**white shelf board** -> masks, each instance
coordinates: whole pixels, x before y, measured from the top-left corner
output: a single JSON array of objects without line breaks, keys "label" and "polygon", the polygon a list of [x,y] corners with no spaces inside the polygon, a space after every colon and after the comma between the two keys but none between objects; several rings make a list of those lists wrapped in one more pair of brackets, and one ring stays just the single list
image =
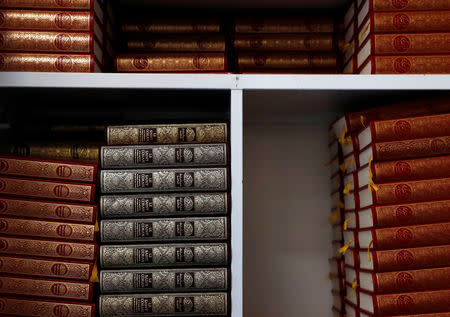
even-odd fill
[{"label": "white shelf board", "polygon": [[39,73],[5,72],[0,74],[0,88],[93,88],[154,89],[233,89],[256,90],[450,90],[450,75],[309,75],[243,74],[158,74],[96,73],[92,74],[80,73]]}]

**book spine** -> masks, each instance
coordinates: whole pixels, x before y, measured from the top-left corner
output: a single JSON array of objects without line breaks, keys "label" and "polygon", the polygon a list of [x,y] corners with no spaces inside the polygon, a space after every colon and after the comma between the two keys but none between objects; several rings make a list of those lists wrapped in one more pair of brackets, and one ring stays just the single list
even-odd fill
[{"label": "book spine", "polygon": [[100,184],[102,193],[148,192],[193,191],[226,191],[228,188],[228,173],[227,168],[203,168],[201,169],[188,169],[140,170],[102,170],[100,174]]},{"label": "book spine", "polygon": [[95,304],[79,302],[80,303],[72,302],[50,301],[41,299],[23,298],[18,298],[2,296],[0,300],[2,304],[2,314],[18,316],[35,316],[36,312],[39,312],[43,316],[72,316],[95,317]]},{"label": "book spine", "polygon": [[181,240],[185,241],[194,240],[223,240],[228,238],[228,225],[226,217],[209,217],[207,218],[184,218],[162,219],[135,219],[113,220],[102,220],[100,224],[101,241],[105,243],[118,242],[139,242],[143,241],[147,242],[168,241],[174,241]]},{"label": "book spine", "polygon": [[395,293],[405,291],[419,291],[423,290],[446,289],[450,283],[450,268],[441,268],[422,270],[416,270],[396,272],[390,272],[374,274],[376,288],[375,293]]},{"label": "book spine", "polygon": [[156,216],[173,216],[178,215],[182,216],[199,215],[220,215],[228,213],[230,201],[227,193],[199,193],[185,194],[182,193],[178,194],[164,194],[142,195],[122,195],[100,196],[100,211],[102,218],[129,218],[143,217],[141,218]]},{"label": "book spine", "polygon": [[404,32],[445,32],[449,31],[448,22],[450,19],[450,11],[438,10],[440,11],[421,11],[387,12],[375,12],[373,16],[373,29],[375,33]]},{"label": "book spine", "polygon": [[438,156],[436,157],[428,157],[416,159],[378,162],[372,164],[372,170],[374,181],[379,183],[388,182],[425,179],[432,178],[450,177],[450,156]]},{"label": "book spine", "polygon": [[11,29],[18,30],[22,29],[29,30],[70,31],[86,31],[88,32],[93,30],[93,12],[85,11],[54,11],[48,10],[44,11],[30,10],[4,10],[0,10],[0,29]]},{"label": "book spine", "polygon": [[93,267],[93,263],[85,262],[66,262],[51,260],[10,256],[1,255],[1,259],[0,274],[27,275],[48,278],[55,278],[72,279],[84,281],[89,281]]},{"label": "book spine", "polygon": [[224,266],[228,265],[229,259],[229,252],[227,243],[217,243],[209,244],[177,244],[155,245],[104,245],[100,246],[100,259],[101,267],[105,269],[114,268],[138,268],[168,266],[199,266],[220,265]]},{"label": "book spine", "polygon": [[372,74],[445,74],[450,73],[450,55],[430,55],[410,56],[405,55],[401,56],[372,56]]},{"label": "book spine", "polygon": [[60,280],[30,278],[26,277],[6,276],[0,276],[0,293],[11,296],[11,295],[24,296],[34,296],[61,299],[72,300],[91,301],[93,293],[93,284],[86,282],[75,282]]},{"label": "book spine", "polygon": [[77,33],[71,32],[29,31],[10,30],[0,30],[0,49],[11,51],[22,51],[45,52],[62,52],[85,53],[90,53],[93,49],[92,45],[93,37],[89,32],[81,32]]},{"label": "book spine", "polygon": [[371,43],[374,55],[389,55],[422,54],[446,54],[450,49],[450,33],[404,33],[400,34],[376,34],[372,36],[372,41]]},{"label": "book spine", "polygon": [[53,9],[76,10],[91,10],[93,9],[92,5],[93,1],[91,0],[77,0],[65,1],[43,0],[32,0],[34,1],[26,0],[3,0],[0,4],[1,7],[12,8],[22,8],[45,9]]},{"label": "book spine", "polygon": [[172,167],[181,166],[225,166],[229,160],[227,146],[226,144],[195,144],[183,145],[179,145],[129,146],[105,146],[101,148],[101,164],[103,169],[116,168]]},{"label": "book spine", "polygon": [[[44,72],[94,72],[94,56],[92,55],[45,54],[25,53],[12,53],[0,52],[0,71],[9,71]],[[61,157],[58,155],[57,159],[68,159],[71,157]],[[43,156],[46,158],[54,158],[52,157]]]},{"label": "book spine", "polygon": [[168,53],[163,52],[159,53],[124,54],[118,54],[115,59],[115,67],[117,72],[222,72],[226,71],[226,57],[224,53],[208,53],[210,52],[200,53],[193,52],[191,53]]},{"label": "book spine", "polygon": [[100,273],[100,289],[101,293],[139,293],[162,292],[174,292],[219,291],[226,291],[228,287],[229,273],[227,269],[223,268],[213,269],[173,269],[151,270],[102,270]]},{"label": "book spine", "polygon": [[73,181],[88,182],[92,183],[96,182],[97,170],[97,166],[94,164],[84,164],[69,162],[59,162],[45,161],[33,159],[29,159],[18,157],[11,157],[0,155],[0,174],[15,176],[33,177],[40,178],[60,180]]},{"label": "book spine", "polygon": [[168,125],[141,125],[119,126],[108,126],[106,132],[108,145],[159,144],[196,143],[203,143],[228,142],[228,131],[226,123],[217,123],[215,124],[190,124]]},{"label": "book spine", "polygon": [[419,157],[437,156],[450,154],[450,137],[435,137],[433,138],[426,138],[398,141],[382,142],[372,143],[373,152],[374,156],[374,160],[380,160],[382,161],[403,159]]},{"label": "book spine", "polygon": [[81,184],[39,180],[17,178],[1,176],[0,179],[0,194],[19,196],[26,196],[34,198],[51,199],[92,203],[94,202],[95,186],[94,184]]},{"label": "book spine", "polygon": [[373,11],[400,11],[419,10],[423,11],[432,10],[450,10],[450,3],[446,0],[372,0]]},{"label": "book spine", "polygon": [[416,313],[414,314],[422,313],[445,312],[449,310],[450,296],[450,290],[441,290],[437,291],[416,292],[408,293],[403,293],[380,295],[372,295],[373,297],[375,314],[383,315],[401,315],[411,313]]},{"label": "book spine", "polygon": [[185,294],[179,293],[177,294],[154,294],[108,295],[101,295],[99,301],[99,312],[101,316],[110,317],[119,315],[130,316],[167,316],[188,315],[227,316],[229,299],[227,293],[193,293]]},{"label": "book spine", "polygon": [[409,225],[420,224],[424,224],[438,222],[450,222],[450,200],[445,200],[443,201],[424,202],[412,204],[404,204],[380,206],[373,207],[373,219],[375,227],[389,227]]},{"label": "book spine", "polygon": [[0,236],[0,253],[4,254],[8,254],[28,256],[33,256],[53,258],[58,258],[93,261],[97,258],[97,246],[93,243],[79,243],[41,240],[27,239],[3,236]]},{"label": "book spine", "polygon": [[129,51],[163,51],[168,52],[172,51],[181,52],[203,52],[225,52],[225,37],[220,35],[214,36],[210,35],[208,36],[202,36],[190,35],[181,37],[179,36],[153,37],[134,37],[127,40],[127,47]]},{"label": "book spine", "polygon": [[41,144],[34,144],[21,144],[13,145],[10,149],[11,154],[22,156],[58,160],[73,160],[85,162],[98,162],[99,158],[99,146],[91,144],[67,143]]},{"label": "book spine", "polygon": [[0,214],[7,216],[19,217],[42,218],[40,219],[60,220],[78,222],[94,224],[97,216],[97,205],[88,205],[45,201],[14,198],[4,196],[0,198]]},{"label": "book spine", "polygon": [[239,52],[237,60],[239,71],[259,69],[332,69],[336,67],[336,57],[334,54],[322,53],[318,54],[298,53],[284,52],[286,53],[270,52],[265,53],[255,52]]},{"label": "book spine", "polygon": [[445,200],[450,199],[450,178],[442,178],[440,179],[431,179],[414,181],[390,183],[380,183],[378,186],[379,191],[372,191],[374,205],[375,204],[395,204],[413,202],[431,201],[438,200]]},{"label": "book spine", "polygon": [[135,19],[131,20],[125,21],[122,24],[122,31],[126,33],[134,33],[171,34],[184,33],[188,34],[209,33],[218,33],[221,29],[220,21],[213,19],[209,21],[199,21],[194,19],[176,20],[162,20],[158,21],[156,20],[152,21],[146,20],[138,21]]},{"label": "book spine", "polygon": [[262,51],[260,50],[291,51],[333,51],[333,35],[329,34],[325,35],[320,34],[310,35],[301,34],[287,35],[280,35],[266,34],[262,35],[256,34],[237,34],[234,38],[233,42],[235,50],[255,50]]},{"label": "book spine", "polygon": [[450,222],[441,223],[422,225],[398,227],[386,228],[372,229],[373,243],[374,249],[384,250],[389,249],[408,248],[450,244]]},{"label": "book spine", "polygon": [[243,17],[239,17],[235,19],[235,24],[234,31],[237,33],[334,33],[334,23],[332,18],[326,17],[315,17],[305,16],[303,17],[297,17],[293,18],[285,17],[275,17],[271,18],[265,17],[253,17],[249,18]]},{"label": "book spine", "polygon": [[83,241],[90,242],[95,241],[95,226],[92,224],[77,224],[61,222],[58,222],[16,218],[0,217],[0,234],[10,235],[29,236],[39,238],[65,240]]}]

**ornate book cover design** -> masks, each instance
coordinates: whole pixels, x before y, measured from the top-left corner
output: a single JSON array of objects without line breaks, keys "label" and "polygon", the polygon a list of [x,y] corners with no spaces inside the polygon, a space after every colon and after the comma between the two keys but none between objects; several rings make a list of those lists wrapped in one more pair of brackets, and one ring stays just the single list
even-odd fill
[{"label": "ornate book cover design", "polygon": [[0,299],[0,306],[3,310],[1,312],[8,315],[21,316],[33,316],[37,312],[43,316],[52,316],[85,317],[95,317],[95,304],[79,302],[64,302],[52,300],[25,298],[19,298],[2,296]]},{"label": "ornate book cover design", "polygon": [[100,289],[101,293],[134,293],[175,292],[186,291],[190,292],[201,291],[227,291],[228,287],[229,273],[227,268],[211,268],[209,269],[181,269],[125,270],[102,270],[100,273]]},{"label": "ornate book cover design", "polygon": [[135,36],[128,36],[126,43],[129,51],[163,51],[190,52],[194,51],[199,52],[224,52],[226,47],[225,42],[225,37],[222,35],[184,35],[145,35],[140,34]]},{"label": "ornate book cover design", "polygon": [[317,69],[331,69],[336,68],[337,59],[335,54],[329,53],[305,53],[279,52],[239,52],[237,59],[238,67],[239,71],[261,69],[304,69],[308,70]]},{"label": "ornate book cover design", "polygon": [[69,1],[41,0],[32,0],[34,1],[26,0],[2,0],[1,5],[3,7],[21,8],[52,9],[77,10],[92,10],[95,6],[99,5],[98,0],[73,0]]},{"label": "ornate book cover design", "polygon": [[226,217],[217,217],[195,218],[191,218],[137,219],[111,220],[102,220],[100,224],[100,230],[101,242],[105,243],[118,242],[137,242],[144,241],[149,242],[170,241],[209,240],[224,240],[228,238],[229,225]]},{"label": "ornate book cover design", "polygon": [[0,273],[3,274],[26,275],[30,276],[66,279],[72,279],[76,280],[89,281],[93,267],[93,263],[87,262],[61,261],[46,259],[11,256],[2,255],[1,258]]},{"label": "ornate book cover design", "polygon": [[165,145],[105,146],[101,148],[101,164],[103,169],[114,168],[140,168],[190,166],[224,166],[229,162],[227,144],[195,144],[181,145]]},{"label": "ornate book cover design", "polygon": [[396,34],[375,34],[370,36],[371,54],[380,55],[398,55],[421,54],[446,54],[450,49],[450,33],[404,33],[400,34],[394,33]]},{"label": "ornate book cover design", "polygon": [[21,218],[0,217],[0,234],[10,235],[29,236],[35,238],[55,239],[62,240],[73,240],[78,241],[93,242],[96,237],[94,224],[79,224],[41,220]]},{"label": "ornate book cover design", "polygon": [[190,17],[152,17],[152,19],[147,19],[143,18],[139,19],[135,18],[123,21],[122,26],[122,31],[128,33],[140,33],[142,32],[155,34],[159,33],[168,34],[179,34],[186,33],[184,34],[211,33],[217,33],[221,31],[221,23],[220,19],[212,17],[204,17],[200,18]]},{"label": "ornate book cover design", "polygon": [[374,74],[446,74],[450,73],[450,56],[446,55],[422,55],[418,56],[410,55],[405,55],[401,56],[371,56],[371,73]]},{"label": "ornate book cover design", "polygon": [[168,216],[207,215],[220,215],[229,213],[230,199],[228,193],[199,193],[153,194],[129,195],[102,195],[100,198],[100,211],[102,218],[133,218],[161,216]]},{"label": "ornate book cover design", "polygon": [[446,0],[366,0],[371,2],[371,6],[374,11],[398,11],[421,10],[450,10],[450,3]]},{"label": "ornate book cover design", "polygon": [[97,218],[97,206],[95,205],[78,204],[61,202],[34,200],[19,198],[13,198],[6,196],[0,196],[0,214],[8,216],[37,218],[53,220],[94,224]]},{"label": "ornate book cover design", "polygon": [[229,299],[227,293],[192,293],[186,294],[179,293],[175,294],[154,294],[108,295],[101,295],[99,301],[99,309],[100,315],[105,317],[121,315],[130,316],[222,316],[226,316],[228,312],[227,308]]},{"label": "ornate book cover design", "polygon": [[332,17],[306,16],[301,16],[289,17],[285,16],[281,17],[271,17],[267,16],[265,17],[259,16],[261,17],[237,17],[235,20],[234,31],[237,33],[334,33],[334,22]]},{"label": "ornate book cover design", "polygon": [[164,192],[185,191],[226,191],[229,187],[229,178],[227,168],[194,168],[192,169],[164,169],[158,170],[154,169],[128,170],[102,170],[100,173],[100,184],[102,193]]},{"label": "ornate book cover design", "polygon": [[313,34],[315,35],[304,34],[236,34],[233,41],[234,47],[235,50],[260,51],[262,50],[267,51],[273,50],[280,51],[332,51],[334,47],[334,40],[332,34]]},{"label": "ornate book cover design", "polygon": [[100,264],[103,269],[116,268],[139,268],[168,266],[172,266],[176,267],[181,266],[226,266],[229,262],[229,251],[227,243],[213,243],[191,244],[182,243],[184,244],[149,244],[127,245],[106,245],[100,246]]},{"label": "ornate book cover design", "polygon": [[22,177],[29,177],[60,180],[79,182],[87,182],[92,183],[96,182],[97,170],[97,164],[88,164],[69,162],[60,162],[27,158],[19,157],[15,157],[0,155],[0,174]]},{"label": "ornate book cover design", "polygon": [[228,141],[228,129],[226,123],[207,123],[203,124],[183,124],[149,125],[110,126],[106,128],[107,145],[127,145],[150,144],[166,144],[189,143],[219,143]]},{"label": "ornate book cover design", "polygon": [[25,196],[33,198],[52,199],[58,200],[91,203],[94,201],[95,191],[95,184],[70,183],[55,181],[40,180],[0,176],[0,194],[18,196]]},{"label": "ornate book cover design", "polygon": [[97,259],[97,245],[93,243],[81,243],[65,242],[45,240],[39,240],[19,238],[14,237],[0,236],[0,253],[13,255],[45,257],[52,258],[60,258],[93,261]]},{"label": "ornate book cover design", "polygon": [[450,11],[439,10],[437,11],[414,11],[392,12],[375,12],[373,16],[373,31],[378,33],[397,32],[445,32],[449,30],[448,26],[448,22],[450,18]]}]

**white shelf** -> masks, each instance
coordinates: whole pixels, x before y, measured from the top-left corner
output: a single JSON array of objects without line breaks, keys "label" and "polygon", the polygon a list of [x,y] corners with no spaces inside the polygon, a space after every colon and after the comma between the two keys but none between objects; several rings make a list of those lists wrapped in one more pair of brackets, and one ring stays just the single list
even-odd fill
[{"label": "white shelf", "polygon": [[226,74],[141,74],[109,73],[88,74],[84,73],[31,73],[11,72],[9,73],[0,73],[0,88],[97,88],[112,89],[116,88],[131,89],[231,89],[258,90],[445,90],[449,89],[450,75],[284,75],[260,74],[256,75]]}]

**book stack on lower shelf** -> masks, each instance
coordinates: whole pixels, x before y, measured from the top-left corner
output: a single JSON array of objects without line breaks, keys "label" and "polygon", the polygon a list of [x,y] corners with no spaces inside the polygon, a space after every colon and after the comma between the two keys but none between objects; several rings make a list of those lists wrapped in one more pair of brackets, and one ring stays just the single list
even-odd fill
[{"label": "book stack on lower shelf", "polygon": [[226,43],[221,19],[212,17],[197,17],[152,16],[138,17],[132,16],[123,20],[121,26],[125,37],[126,53],[120,54],[116,57],[115,68],[116,72],[206,72],[210,73],[227,71]]},{"label": "book stack on lower shelf", "polygon": [[333,17],[317,16],[262,16],[244,17],[236,17],[234,25],[233,47],[236,58],[236,68],[239,73],[337,73],[337,59],[336,55],[338,43],[335,32],[335,25]]},{"label": "book stack on lower shelf", "polygon": [[424,1],[418,0],[402,1],[367,0],[352,2],[345,19],[349,25],[345,37],[347,41],[345,56],[345,62],[344,73],[373,74],[427,74],[450,73],[450,3],[446,1],[434,0]]},{"label": "book stack on lower shelf", "polygon": [[80,0],[68,1],[59,1],[41,0],[37,1],[5,0],[0,3],[0,71],[70,72],[100,72],[109,70],[114,52],[112,45],[114,38],[111,21],[101,0],[89,1]]},{"label": "book stack on lower shelf", "polygon": [[95,308],[93,301],[93,283],[97,278],[97,270],[95,262],[97,258],[96,229],[97,208],[94,204],[95,184],[97,177],[97,165],[62,161],[48,161],[9,156],[0,156],[0,208],[2,215],[0,219],[0,299],[1,313],[7,315],[38,316],[94,316]]},{"label": "book stack on lower shelf", "polygon": [[107,146],[101,147],[101,161],[102,167],[100,183],[102,193],[100,205],[101,218],[100,231],[101,240],[100,253],[101,266],[99,312],[100,316],[135,315],[149,314],[153,316],[204,315],[225,316],[230,314],[230,230],[229,221],[230,207],[228,162],[229,158],[228,129],[225,123],[213,124],[144,125],[136,126],[111,126],[107,128]]}]

